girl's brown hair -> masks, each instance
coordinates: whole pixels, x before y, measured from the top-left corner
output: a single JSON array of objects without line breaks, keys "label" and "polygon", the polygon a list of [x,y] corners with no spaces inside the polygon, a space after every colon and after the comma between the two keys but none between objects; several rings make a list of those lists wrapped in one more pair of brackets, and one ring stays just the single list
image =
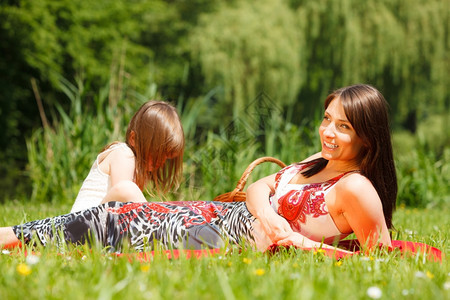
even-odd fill
[{"label": "girl's brown hair", "polygon": [[[361,174],[367,177],[373,184],[381,200],[386,224],[388,228],[392,228],[392,215],[396,205],[397,191],[398,187],[392,148],[388,114],[388,105],[382,94],[375,88],[369,85],[363,84],[358,84],[339,89],[330,94],[326,99],[324,104],[325,110],[333,100],[339,98],[343,106],[347,118],[355,130],[356,134],[360,137],[365,145],[360,154],[359,158]],[[309,177],[317,173],[325,167],[328,161],[322,158],[310,169],[304,175]]]},{"label": "girl's brown hair", "polygon": [[[150,182],[157,191],[165,192],[171,189],[179,186],[182,171],[183,157],[185,143],[184,134],[180,119],[174,107],[166,102],[158,101],[149,101],[142,105],[132,118],[129,124],[126,134],[126,143],[133,150],[135,157],[135,182],[142,191]],[[152,170],[148,170],[151,164]]]}]

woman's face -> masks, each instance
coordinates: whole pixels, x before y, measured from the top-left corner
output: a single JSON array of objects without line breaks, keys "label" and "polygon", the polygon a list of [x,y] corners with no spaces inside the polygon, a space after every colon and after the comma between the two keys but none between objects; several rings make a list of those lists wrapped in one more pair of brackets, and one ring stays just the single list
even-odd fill
[{"label": "woman's face", "polygon": [[339,98],[334,98],[325,111],[323,120],[319,128],[319,132],[322,145],[322,157],[328,160],[341,161],[347,163],[356,163],[357,165],[358,156],[363,146],[363,143],[361,139],[356,133],[345,114],[344,109]]}]

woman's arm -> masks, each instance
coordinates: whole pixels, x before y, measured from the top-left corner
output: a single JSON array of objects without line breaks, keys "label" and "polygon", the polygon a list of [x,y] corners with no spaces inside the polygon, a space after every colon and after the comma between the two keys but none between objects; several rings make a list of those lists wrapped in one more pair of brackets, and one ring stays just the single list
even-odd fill
[{"label": "woman's arm", "polygon": [[248,187],[247,192],[246,204],[248,209],[259,221],[265,233],[270,239],[274,243],[289,236],[293,232],[288,222],[282,217],[276,213],[270,205],[269,196],[274,190],[275,178],[276,174],[273,174],[257,181]]},{"label": "woman's arm", "polygon": [[336,185],[336,202],[344,217],[355,234],[361,245],[370,248],[374,246],[378,246],[380,243],[387,246],[391,246],[391,238],[385,220],[381,201],[372,183],[366,178],[358,174],[352,174],[347,177],[342,179],[340,183]]},{"label": "woman's arm", "polygon": [[[277,245],[286,246],[290,246],[292,245],[301,248],[315,248],[332,249],[336,249],[336,247],[323,243],[314,241],[304,236],[297,232],[294,232],[286,238],[278,241]],[[342,249],[338,249],[341,251],[351,253],[351,251],[349,251]]]}]

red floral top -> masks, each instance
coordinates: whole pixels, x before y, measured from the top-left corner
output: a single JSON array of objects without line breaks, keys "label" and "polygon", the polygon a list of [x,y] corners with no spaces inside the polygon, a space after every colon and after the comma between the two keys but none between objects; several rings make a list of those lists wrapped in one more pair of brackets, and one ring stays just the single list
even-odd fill
[{"label": "red floral top", "polygon": [[330,215],[325,200],[326,194],[330,191],[340,178],[353,171],[344,173],[324,182],[307,184],[293,184],[289,183],[294,176],[309,166],[309,164],[302,163],[290,165],[283,169],[276,175],[275,192],[270,198],[271,205],[279,215],[283,216],[290,224],[292,229],[313,240],[319,242],[331,243],[342,239],[348,235],[340,232]]}]

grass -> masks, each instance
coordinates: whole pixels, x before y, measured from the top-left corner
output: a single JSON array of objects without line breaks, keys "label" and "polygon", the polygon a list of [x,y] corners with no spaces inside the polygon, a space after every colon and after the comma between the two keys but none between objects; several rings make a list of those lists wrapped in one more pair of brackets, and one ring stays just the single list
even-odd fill
[{"label": "grass", "polygon": [[[337,261],[318,253],[295,250],[285,251],[271,256],[247,250],[197,259],[183,258],[172,260],[157,256],[150,262],[141,262],[107,254],[100,249],[75,248],[62,254],[53,247],[34,249],[35,256],[25,256],[23,251],[31,249],[16,250],[9,254],[0,254],[0,299],[179,299],[376,299],[376,292],[372,297],[368,297],[368,289],[373,287],[382,293],[381,299],[450,299],[450,271],[446,258],[440,263],[427,261],[422,255],[400,259],[397,254],[375,254],[371,257],[357,256]],[[441,209],[416,209],[400,208],[393,216],[398,231],[393,237],[427,243],[448,253],[447,239],[450,226],[448,218],[448,207]],[[15,201],[3,204],[0,226],[9,225],[66,212],[70,209],[69,205],[35,205]]]}]

